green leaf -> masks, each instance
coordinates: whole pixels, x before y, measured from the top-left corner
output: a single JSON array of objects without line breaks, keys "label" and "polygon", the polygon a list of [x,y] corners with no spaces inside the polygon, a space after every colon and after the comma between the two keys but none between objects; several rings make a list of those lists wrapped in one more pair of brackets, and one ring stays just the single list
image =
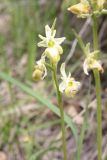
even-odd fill
[{"label": "green leaf", "polygon": [[84,135],[85,137],[85,133],[87,126],[87,122],[85,117],[84,120],[84,121],[81,129],[79,138],[78,139],[77,152],[77,160],[81,160],[81,153],[83,145]]},{"label": "green leaf", "polygon": [[74,29],[72,29],[73,34],[74,34],[77,39],[80,46],[82,50],[85,55],[86,57],[87,55],[87,54],[86,50],[85,45],[82,39]]},{"label": "green leaf", "polygon": [[[24,84],[18,80],[16,80],[16,79],[1,71],[0,72],[0,77],[5,80],[20,88],[20,89],[29,95],[33,97],[40,103],[44,106],[48,107],[49,109],[57,115],[60,116],[60,113],[59,108],[54,105],[50,102],[51,101],[43,97],[43,95],[38,94],[40,93],[35,92],[25,84]],[[73,123],[71,118],[65,113],[64,114],[64,118],[65,122],[68,126],[69,127],[70,127],[72,132],[74,136],[76,141],[77,141],[78,135],[77,133],[77,129],[74,123]]]},{"label": "green leaf", "polygon": [[83,143],[85,135],[85,133],[88,127],[88,107],[91,100],[90,99],[91,84],[91,78],[90,76],[89,83],[89,87],[88,92],[86,96],[86,109],[84,117],[84,121],[81,128],[79,138],[78,136],[77,150],[77,156],[76,160],[81,160],[81,154],[83,147]]},{"label": "green leaf", "polygon": [[54,150],[58,150],[58,148],[57,147],[53,147],[49,146],[48,148],[44,148],[40,150],[36,153],[31,156],[30,159],[31,160],[36,160],[34,159],[39,160],[41,159],[41,155],[42,156],[48,152]]}]

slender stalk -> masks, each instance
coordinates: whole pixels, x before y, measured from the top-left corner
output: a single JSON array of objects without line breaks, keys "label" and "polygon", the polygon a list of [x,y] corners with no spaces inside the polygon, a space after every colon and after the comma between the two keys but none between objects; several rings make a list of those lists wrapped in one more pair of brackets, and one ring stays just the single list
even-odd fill
[{"label": "slender stalk", "polygon": [[94,14],[92,18],[93,22],[93,44],[94,50],[98,50],[99,48],[99,46],[98,43],[99,45],[98,38],[97,25],[97,19]]},{"label": "slender stalk", "polygon": [[57,70],[55,65],[53,64],[52,63],[53,71],[53,78],[55,83],[57,95],[59,110],[60,108],[61,120],[61,126],[62,134],[63,148],[64,160],[67,160],[67,155],[66,140],[65,130],[64,117],[64,113],[63,109],[62,98],[61,94],[59,90],[59,87],[57,78],[56,74],[57,76]]},{"label": "slender stalk", "polygon": [[94,70],[94,75],[96,86],[96,90],[97,104],[97,140],[98,154],[98,160],[102,160],[102,116],[101,101],[101,90],[100,79],[100,75],[98,70]]},{"label": "slender stalk", "polygon": [[[97,106],[97,139],[98,155],[98,160],[102,160],[102,114],[101,103],[102,105],[101,98],[101,86],[100,75],[98,70],[94,69],[93,71],[95,80],[96,90]],[[93,40],[94,50],[96,50],[100,47],[97,46],[99,46],[98,44],[98,40],[97,25],[97,20],[95,16],[92,17],[93,21]]]}]

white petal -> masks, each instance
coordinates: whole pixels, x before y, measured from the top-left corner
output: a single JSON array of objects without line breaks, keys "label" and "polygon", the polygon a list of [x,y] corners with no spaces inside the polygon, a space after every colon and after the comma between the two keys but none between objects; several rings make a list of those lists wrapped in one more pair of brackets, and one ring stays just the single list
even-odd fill
[{"label": "white petal", "polygon": [[42,56],[41,59],[40,59],[36,62],[38,66],[42,67],[41,66],[45,67],[43,66],[45,62],[45,56]]},{"label": "white petal", "polygon": [[67,76],[65,70],[65,63],[62,63],[61,68],[60,66],[60,71],[63,77],[66,78],[67,78]]},{"label": "white petal", "polygon": [[60,45],[66,38],[64,37],[60,38],[55,38],[55,40],[56,44]]},{"label": "white petal", "polygon": [[87,59],[86,59],[83,64],[83,69],[85,74],[88,75],[89,75],[88,71],[89,67],[88,69]]},{"label": "white petal", "polygon": [[55,29],[52,33],[52,37],[54,38],[56,34],[56,30]]},{"label": "white petal", "polygon": [[61,82],[59,86],[59,87],[60,92],[64,93],[62,92],[64,91],[66,87],[66,83],[65,82]]},{"label": "white petal", "polygon": [[37,44],[39,48],[40,47],[47,47],[47,45],[46,41],[42,41]]},{"label": "white petal", "polygon": [[71,76],[71,73],[69,71],[68,78],[69,80]]},{"label": "white petal", "polygon": [[39,34],[40,35],[38,35],[40,39],[45,40],[46,40],[46,37],[43,36]]},{"label": "white petal", "polygon": [[42,78],[43,80],[47,75],[47,70],[44,64],[44,74]]},{"label": "white petal", "polygon": [[50,39],[51,37],[51,33],[52,33],[51,29],[47,24],[45,27],[46,38]]}]

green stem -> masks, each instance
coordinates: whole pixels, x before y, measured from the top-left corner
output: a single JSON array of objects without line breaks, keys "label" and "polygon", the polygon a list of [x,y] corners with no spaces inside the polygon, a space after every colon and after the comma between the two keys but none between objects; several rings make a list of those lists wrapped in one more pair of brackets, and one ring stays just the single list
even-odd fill
[{"label": "green stem", "polygon": [[92,18],[93,22],[93,44],[94,50],[98,50],[99,48],[99,46],[98,43],[99,45],[98,38],[97,25],[97,19],[94,14]]},{"label": "green stem", "polygon": [[96,91],[97,103],[97,138],[98,152],[98,160],[102,160],[102,116],[101,101],[101,90],[100,79],[100,75],[98,70],[94,70],[94,75],[96,87]]},{"label": "green stem", "polygon": [[59,90],[59,87],[57,78],[56,74],[57,76],[57,70],[55,65],[53,64],[52,63],[53,71],[53,78],[55,83],[57,95],[59,110],[60,108],[61,120],[61,126],[62,134],[63,148],[64,160],[67,160],[67,155],[66,140],[65,130],[64,117],[64,113],[63,109],[62,98],[61,94]]},{"label": "green stem", "polygon": [[[102,160],[102,114],[101,103],[102,105],[101,98],[101,84],[99,71],[96,69],[93,70],[95,81],[96,87],[96,91],[97,107],[97,139],[98,155],[98,160]],[[97,20],[95,16],[92,17],[93,21],[93,40],[94,50],[98,50],[99,46],[98,48],[98,40],[97,25]]]}]

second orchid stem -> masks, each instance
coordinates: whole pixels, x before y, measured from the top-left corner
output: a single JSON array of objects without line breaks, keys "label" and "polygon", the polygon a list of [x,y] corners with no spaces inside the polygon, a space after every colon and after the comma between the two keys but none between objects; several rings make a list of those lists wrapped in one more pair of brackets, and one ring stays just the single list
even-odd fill
[{"label": "second orchid stem", "polygon": [[[96,87],[96,91],[97,107],[97,139],[98,155],[98,160],[102,160],[102,111],[101,104],[102,106],[101,97],[101,86],[100,75],[98,70],[94,69],[93,71],[95,80]],[[98,40],[97,25],[97,20],[95,16],[92,17],[93,21],[93,42],[94,50],[98,50],[99,49]]]},{"label": "second orchid stem", "polygon": [[59,90],[59,86],[57,78],[57,67],[53,64],[52,63],[53,73],[53,77],[56,89],[58,102],[58,106],[60,110],[61,122],[61,128],[62,134],[63,148],[64,159],[62,160],[67,160],[67,152],[66,139],[65,130],[64,115],[63,106],[62,102],[62,98],[61,94]]}]

